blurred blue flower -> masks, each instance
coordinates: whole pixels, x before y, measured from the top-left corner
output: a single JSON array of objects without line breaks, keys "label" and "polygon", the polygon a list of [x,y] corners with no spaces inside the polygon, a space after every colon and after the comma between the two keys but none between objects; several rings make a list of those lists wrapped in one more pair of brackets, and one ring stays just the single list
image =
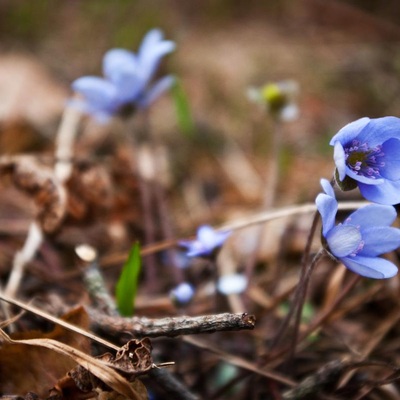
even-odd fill
[{"label": "blurred blue flower", "polygon": [[195,292],[193,288],[189,283],[185,282],[183,282],[178,285],[178,286],[171,290],[170,294],[173,300],[179,304],[182,305],[189,303],[193,297]]},{"label": "blurred blue flower", "polygon": [[400,118],[392,117],[386,117],[374,119],[364,117],[344,126],[331,140],[330,144],[334,146],[334,158],[337,169],[338,184],[342,187],[341,182],[347,177],[357,184],[363,196],[370,201],[382,204],[395,204],[400,203]]},{"label": "blurred blue flower", "polygon": [[352,213],[342,224],[335,225],[338,204],[331,186],[327,180],[320,180],[326,194],[319,194],[316,199],[316,204],[322,219],[322,235],[326,242],[327,249],[334,257],[338,259],[350,270],[362,276],[377,279],[390,278],[397,274],[398,269],[395,265],[386,259],[377,257],[379,255],[394,250],[400,246],[400,229],[390,227],[396,217],[396,212],[393,206],[372,204],[361,208]]},{"label": "blurred blue flower", "polygon": [[141,108],[146,108],[158,97],[173,84],[174,80],[173,76],[165,76],[149,87],[149,85],[156,72],[162,57],[171,52],[175,49],[175,42],[164,40],[161,30],[153,29],[146,34],[136,54],[130,51],[122,49],[113,49],[108,51],[103,58],[103,68],[104,78],[93,76],[87,76],[79,78],[72,83],[72,89],[83,97],[70,102],[84,112],[92,115],[100,122],[105,122],[113,115],[126,106],[135,106]]},{"label": "blurred blue flower", "polygon": [[239,294],[243,292],[247,287],[248,281],[245,275],[237,273],[233,273],[235,274],[223,275],[218,279],[217,287],[219,292],[225,295],[235,294]]},{"label": "blurred blue flower", "polygon": [[187,256],[192,257],[198,257],[211,256],[218,247],[222,246],[222,245],[231,233],[232,232],[221,232],[215,231],[211,226],[205,225],[199,228],[197,232],[197,239],[188,241],[189,240],[184,240],[179,242],[179,244],[187,249]]}]

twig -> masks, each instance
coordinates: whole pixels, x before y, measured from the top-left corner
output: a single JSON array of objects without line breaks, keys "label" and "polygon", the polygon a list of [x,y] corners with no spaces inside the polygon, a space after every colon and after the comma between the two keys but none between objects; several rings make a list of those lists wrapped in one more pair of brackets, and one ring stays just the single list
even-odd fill
[{"label": "twig", "polygon": [[128,318],[108,316],[91,309],[88,310],[91,321],[91,325],[94,330],[104,331],[114,334],[124,332],[129,332],[136,337],[161,337],[159,336],[173,337],[192,334],[209,333],[220,331],[226,331],[249,330],[253,329],[255,325],[255,316],[244,313],[233,314],[227,313],[194,317],[182,316],[157,319],[151,319],[144,317],[134,317]]},{"label": "twig", "polygon": [[245,370],[246,372],[250,371],[255,373],[286,385],[292,387],[296,385],[296,382],[288,378],[281,374],[271,371],[264,369],[258,368],[255,364],[235,355],[227,353],[207,342],[202,341],[197,339],[190,336],[184,336],[183,340],[188,343],[195,346],[211,352],[217,355],[217,356],[225,361]]},{"label": "twig", "polygon": [[306,378],[296,387],[284,393],[282,397],[285,400],[299,400],[305,398],[307,398],[311,395],[316,395],[320,393],[324,388],[337,382],[344,370],[344,369],[348,368],[348,364],[344,364],[343,362],[339,361],[334,361],[329,363],[324,366],[314,374]]},{"label": "twig", "polygon": [[319,261],[325,253],[325,249],[321,249],[315,256],[309,266],[307,266],[301,278],[302,278],[298,285],[298,290],[296,290],[293,305],[296,309],[295,314],[294,329],[291,348],[288,360],[289,364],[292,363],[295,354],[297,342],[298,337],[300,328],[302,313],[303,308],[308,288],[311,278],[312,272],[314,271],[315,267]]},{"label": "twig", "polygon": [[117,315],[117,309],[114,301],[107,289],[103,276],[100,272],[97,259],[84,266],[83,277],[84,281],[87,288],[90,296],[97,309],[102,310],[109,315]]},{"label": "twig", "polygon": [[[253,225],[261,224],[273,220],[295,215],[308,214],[316,211],[316,207],[314,203],[305,203],[307,204],[285,207],[263,212],[230,222],[227,223],[217,228],[216,231],[233,231],[243,229]],[[168,240],[151,244],[143,247],[141,251],[141,256],[146,256],[150,254],[162,251],[177,245],[178,240]],[[101,259],[101,265],[104,266],[124,262],[128,256],[125,252],[120,254],[114,254]],[[338,202],[338,210],[354,210],[371,203],[364,201],[356,202],[352,201],[346,202]]]},{"label": "twig", "polygon": [[[315,212],[313,219],[311,228],[307,238],[305,249],[302,261],[299,282],[296,288],[294,298],[289,311],[277,333],[270,347],[270,350],[274,348],[282,341],[293,315],[296,315],[296,324],[299,324],[301,315],[301,311],[306,293],[307,287],[315,264],[313,261],[309,266],[309,262],[312,240],[316,230],[319,218],[319,214]],[[294,326],[296,331],[293,340],[293,349],[295,348],[297,340],[298,326]],[[316,262],[321,255],[319,252],[316,257]]]},{"label": "twig", "polygon": [[[400,371],[397,367],[383,362],[370,360],[354,362],[350,361],[335,360],[326,364],[316,372],[305,378],[295,387],[285,392],[282,397],[283,400],[297,400],[313,398],[317,395],[320,398],[324,398],[320,391],[326,390],[333,393],[339,380],[342,375],[360,368],[371,367],[379,367],[391,369],[392,373],[386,378],[379,380],[370,380],[364,374],[353,388],[369,386],[373,387],[385,385],[398,380]],[[361,397],[357,397],[359,400]]]},{"label": "twig", "polygon": [[192,393],[178,380],[166,369],[157,368],[153,368],[149,373],[149,377],[156,380],[157,382],[163,389],[168,398],[172,398],[176,400],[199,400],[200,397]]}]

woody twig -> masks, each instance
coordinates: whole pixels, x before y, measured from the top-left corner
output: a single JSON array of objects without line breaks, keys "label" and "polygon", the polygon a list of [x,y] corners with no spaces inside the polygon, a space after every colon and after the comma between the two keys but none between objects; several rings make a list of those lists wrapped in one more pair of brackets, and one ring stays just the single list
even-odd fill
[{"label": "woody twig", "polygon": [[92,330],[105,332],[109,334],[114,334],[124,332],[129,332],[134,336],[138,338],[143,337],[174,337],[182,335],[187,335],[225,331],[252,330],[255,325],[255,316],[244,313],[238,313],[234,314],[228,313],[192,317],[184,316],[155,319],[151,319],[144,317],[136,317],[126,318],[106,315],[94,310],[88,310],[91,321]]}]

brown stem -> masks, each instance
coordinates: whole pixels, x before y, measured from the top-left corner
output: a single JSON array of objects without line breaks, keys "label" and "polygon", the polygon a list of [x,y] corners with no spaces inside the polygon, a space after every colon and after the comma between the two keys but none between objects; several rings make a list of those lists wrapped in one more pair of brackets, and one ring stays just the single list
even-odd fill
[{"label": "brown stem", "polygon": [[270,347],[270,350],[276,347],[280,343],[284,336],[286,332],[290,322],[298,306],[297,301],[299,300],[300,296],[304,288],[304,296],[305,293],[312,270],[313,269],[307,268],[309,265],[310,254],[311,250],[312,240],[318,225],[319,217],[319,213],[315,212],[312,224],[307,240],[305,250],[303,255],[301,268],[299,280],[291,307],[287,315],[279,329]]}]

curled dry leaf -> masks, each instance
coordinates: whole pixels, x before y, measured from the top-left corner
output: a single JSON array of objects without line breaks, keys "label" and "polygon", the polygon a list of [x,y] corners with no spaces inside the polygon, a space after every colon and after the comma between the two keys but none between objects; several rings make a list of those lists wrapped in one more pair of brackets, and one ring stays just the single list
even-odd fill
[{"label": "curled dry leaf", "polygon": [[[4,331],[0,329],[0,337],[8,344],[24,345],[47,348],[55,352],[72,360],[85,370],[85,381],[82,386],[83,390],[76,386],[74,379],[62,378],[51,391],[49,400],[58,400],[87,399],[91,398],[91,394],[95,395],[94,389],[103,388],[112,390],[119,394],[124,395],[126,399],[139,400],[146,400],[134,388],[127,379],[122,376],[114,369],[113,365],[100,359],[92,357],[81,351],[52,339],[40,339],[14,340],[9,337]],[[79,375],[74,368],[75,378]],[[87,371],[90,374],[88,379]]]},{"label": "curled dry leaf", "polygon": [[44,232],[49,233],[54,232],[60,225],[64,217],[66,208],[66,193],[64,188],[55,178],[51,168],[42,164],[35,158],[31,156],[20,156],[18,157],[2,157],[0,160],[0,176],[8,175],[15,186],[33,198],[38,208],[38,213],[37,218]]},{"label": "curled dry leaf", "polygon": [[[0,347],[0,386],[3,393],[23,395],[29,392],[34,392],[41,396],[47,395],[49,389],[54,382],[77,365],[74,361],[65,357],[54,357],[54,352],[48,349],[39,347],[31,346],[20,343],[16,344],[4,342]],[[65,343],[83,352],[90,352],[90,342],[87,338],[70,330],[66,329],[57,324],[52,331],[48,332],[33,331],[17,332],[11,336],[11,340],[26,340],[34,338],[49,339]],[[78,307],[65,314],[61,319],[66,322],[87,330],[89,324],[88,317],[83,307]],[[13,320],[6,322],[13,322]]]},{"label": "curled dry leaf", "polygon": [[[110,368],[116,372],[120,379],[126,378],[127,382],[134,382],[133,390],[137,396],[132,398],[142,400],[147,398],[147,391],[141,387],[141,383],[136,383],[137,376],[146,373],[152,368],[153,364],[151,356],[151,344],[150,339],[146,338],[142,340],[131,340],[118,351],[115,357],[110,353],[106,353],[96,358],[96,362],[102,363],[106,367]],[[69,371],[66,376],[59,380],[52,390],[52,399],[57,400],[82,399],[92,394],[95,390],[107,392],[112,389],[117,393],[126,394],[126,392],[117,390],[115,384],[112,387],[111,383],[106,381],[101,371],[97,371],[95,367],[91,365],[80,364],[75,368]]]}]

